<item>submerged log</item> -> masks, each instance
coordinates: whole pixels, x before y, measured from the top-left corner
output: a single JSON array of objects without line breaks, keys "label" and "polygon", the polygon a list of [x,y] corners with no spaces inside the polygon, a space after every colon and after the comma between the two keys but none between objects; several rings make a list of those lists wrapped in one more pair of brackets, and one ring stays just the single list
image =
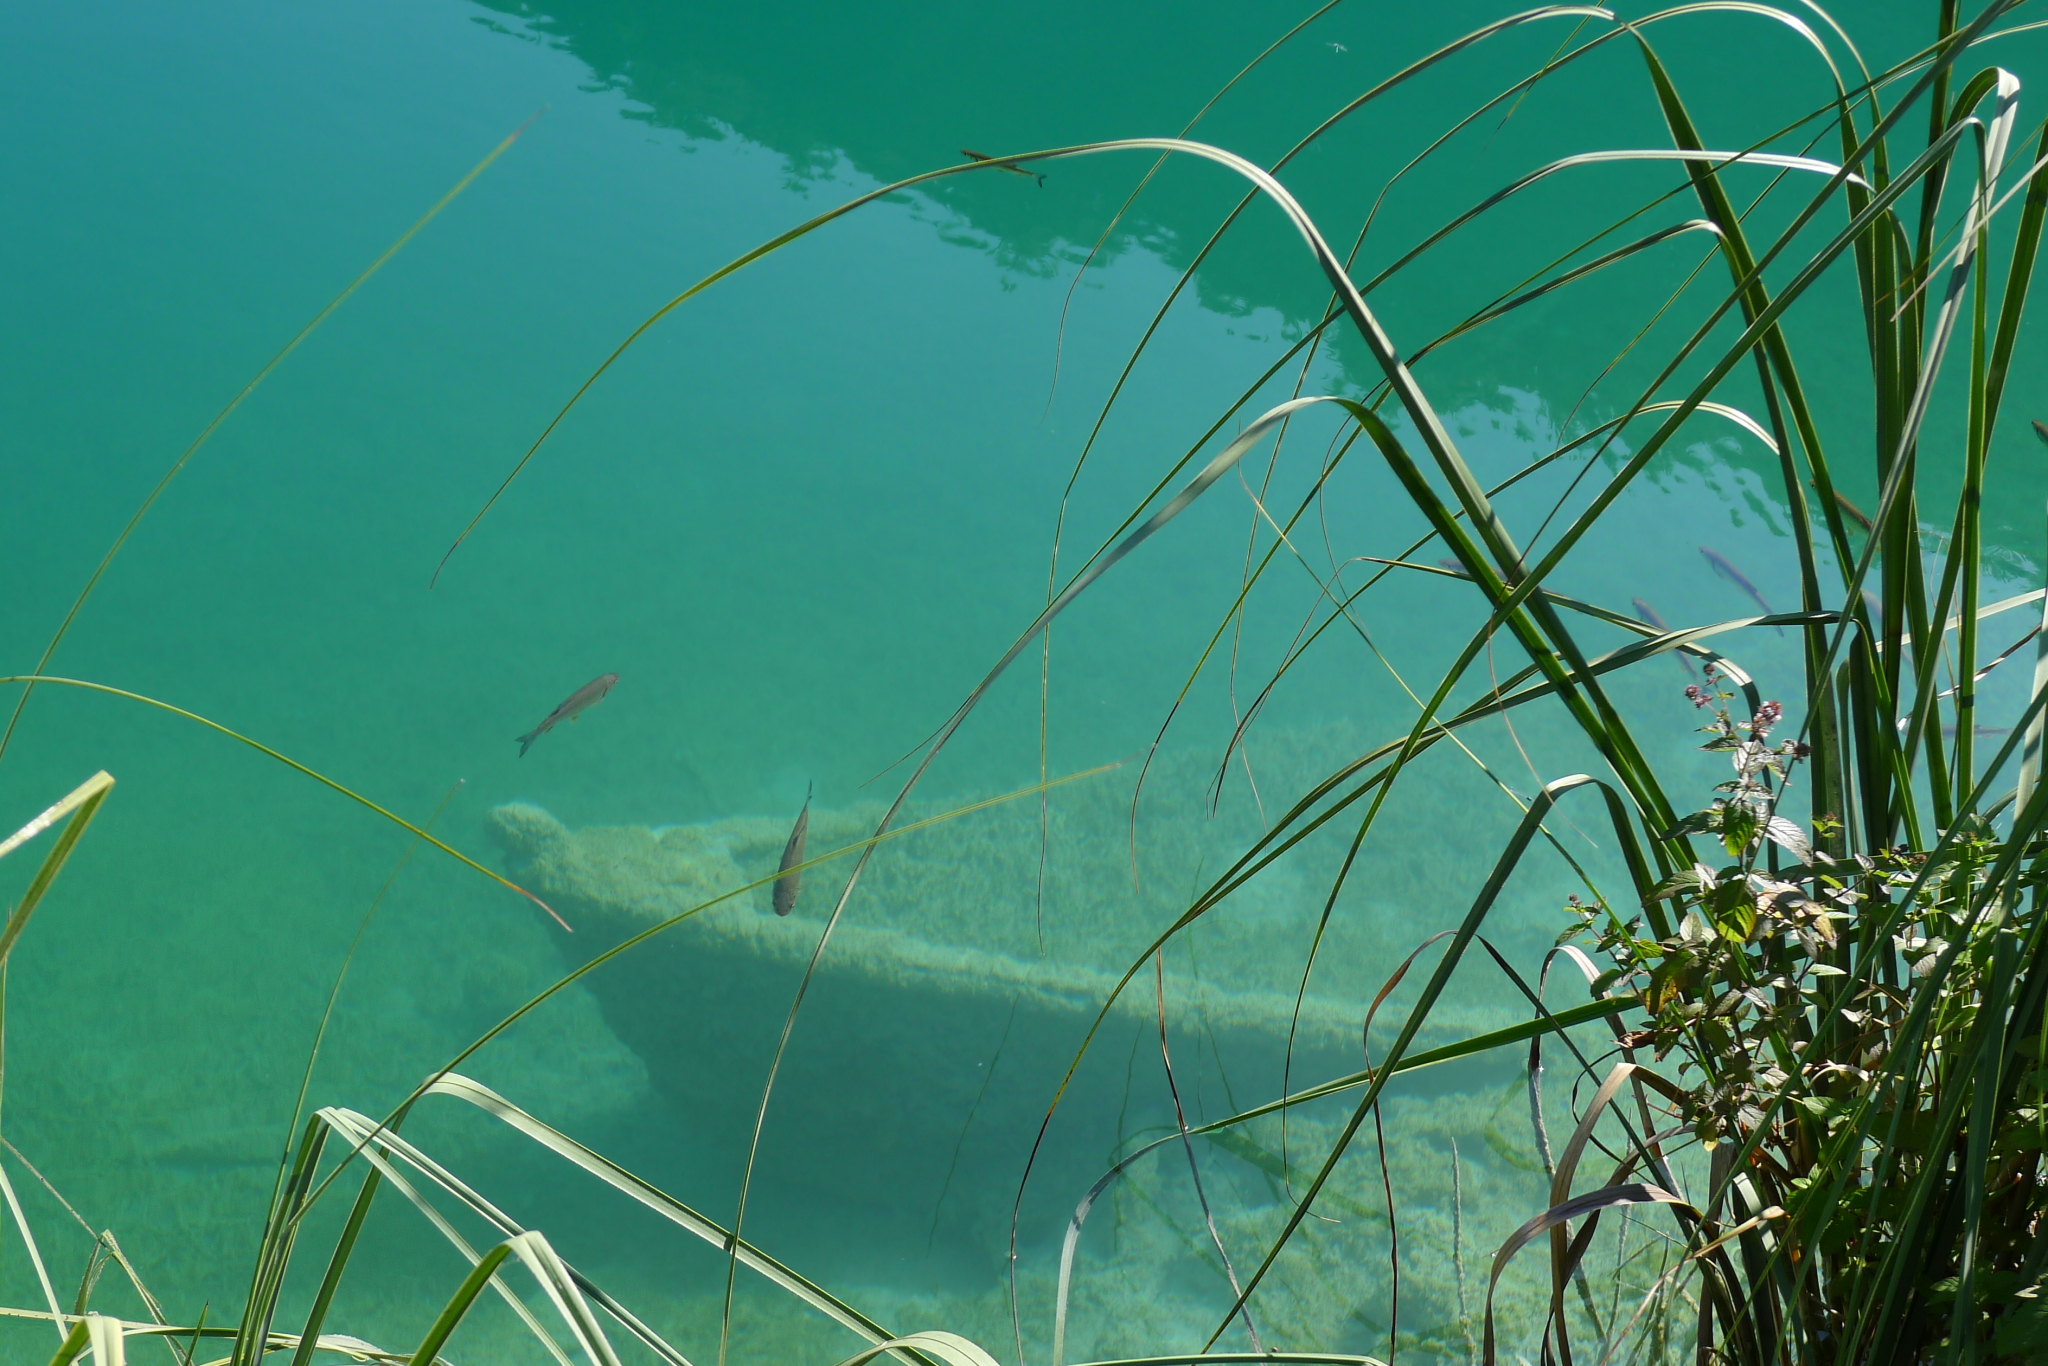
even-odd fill
[{"label": "submerged log", "polygon": [[[1145,947],[1182,912],[1198,868],[1226,866],[1211,847],[1242,831],[1197,828],[1193,842],[1147,850],[1147,879],[1134,889],[1128,848],[1102,810],[1054,810],[1040,906],[1038,809],[1027,801],[921,831],[879,849],[823,954],[792,1036],[764,1128],[757,1189],[860,1220],[860,1227],[994,1258],[1007,1243],[1011,1199],[1056,1094],[1060,1099],[1033,1166],[1031,1208],[1041,1234],[1135,1140],[1173,1131],[1161,1057],[1159,989]],[[778,1035],[853,858],[812,869],[793,915],[774,915],[768,885],[716,900],[775,873],[788,834],[788,815],[675,826],[570,828],[536,805],[505,804],[489,814],[510,873],[567,917],[577,934],[559,936],[567,961],[578,963],[653,925],[705,906],[586,978],[613,1031],[641,1057],[684,1124],[683,1140],[718,1179],[737,1179]],[[1359,1067],[1364,1009],[1413,925],[1367,939],[1341,923],[1325,943],[1312,992],[1296,1001],[1314,910],[1298,876],[1278,888],[1254,883],[1164,952],[1164,1012],[1175,1077],[1192,1124],[1275,1098]],[[880,810],[811,810],[812,856],[866,839]],[[1499,1012],[1446,1008],[1415,1046],[1425,1047],[1504,1022]],[[1099,1012],[1115,998],[1071,1081],[1065,1078]]]}]

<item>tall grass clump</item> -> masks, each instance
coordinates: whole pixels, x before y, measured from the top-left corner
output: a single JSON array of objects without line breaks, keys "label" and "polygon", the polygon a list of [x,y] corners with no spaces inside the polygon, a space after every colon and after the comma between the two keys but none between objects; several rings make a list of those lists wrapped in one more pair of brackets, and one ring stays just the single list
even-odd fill
[{"label": "tall grass clump", "polygon": [[[1171,1361],[1217,1356],[1240,1324],[1260,1360],[1302,1360],[1319,1345],[1257,1338],[1261,1292],[1400,1072],[1509,1045],[1549,1048],[1548,1086],[1574,1096],[1574,1127],[1555,1149],[1540,1136],[1550,1196],[1476,1273],[1473,1356],[1492,1365],[1508,1332],[1557,1362],[1903,1363],[2031,1360],[2048,1353],[2048,952],[2040,903],[2048,790],[2039,781],[2048,711],[2048,638],[2035,629],[1999,653],[1984,626],[2041,602],[2041,591],[1987,602],[1983,517],[1994,435],[2028,420],[2005,401],[2048,201],[2048,123],[2025,124],[2020,83],[1994,62],[2017,5],[1930,3],[1925,49],[1886,70],[1867,70],[1844,28],[1819,8],[1706,0],[1624,20],[1597,6],[1548,6],[1499,19],[1365,89],[1268,167],[1182,134],[1023,152],[939,169],[861,196],[762,245],[674,297],[621,343],[506,476],[508,486],[615,358],[696,294],[871,201],[941,178],[1080,157],[1199,160],[1245,189],[1192,270],[1260,199],[1287,219],[1300,269],[1320,271],[1329,302],[1288,353],[1152,475],[1152,493],[1080,560],[1056,553],[1045,606],[933,736],[871,838],[845,851],[847,875],[810,963],[814,971],[868,864],[939,752],[1013,663],[1045,654],[1054,619],[1263,445],[1320,412],[1339,430],[1292,506],[1267,506],[1241,591],[1188,671],[1190,688],[1242,621],[1257,588],[1294,560],[1314,573],[1321,605],[1226,739],[1237,747],[1277,685],[1353,625],[1359,605],[1393,573],[1453,579],[1469,604],[1469,631],[1448,667],[1419,688],[1406,729],[1269,807],[1269,829],[1203,886],[1121,979],[1141,991],[1161,949],[1319,832],[1337,832],[1349,854],[1321,898],[1326,925],[1381,813],[1423,790],[1422,757],[1480,723],[1547,711],[1583,741],[1598,770],[1544,780],[1502,847],[1470,850],[1491,872],[1452,930],[1418,951],[1419,988],[1368,1067],[1169,1137],[1220,1133],[1328,1096],[1348,1103],[1263,1246],[1220,1253],[1233,1301]],[[457,1071],[473,1046],[381,1120],[331,1106],[310,1116],[278,1183],[238,1317],[219,1326],[122,1324],[49,1299],[66,1362],[88,1348],[117,1361],[123,1332],[165,1335],[185,1361],[217,1338],[238,1366],[284,1350],[301,1366],[319,1350],[431,1362],[472,1302],[495,1285],[540,1338],[609,1364],[620,1333],[665,1362],[686,1360],[638,1317],[400,1134],[406,1115],[426,1103],[467,1103],[725,1253],[730,1286],[743,1269],[786,1291],[881,1352],[962,1366],[992,1361],[987,1348],[939,1331],[898,1337],[744,1240],[745,1196],[728,1227],[674,1200]],[[1594,54],[1623,54],[1663,127],[1656,146],[1588,146],[1440,214],[1442,224],[1368,277],[1360,268],[1370,220],[1319,225],[1286,188],[1289,162],[1410,80],[1531,23],[1560,29],[1557,53],[1482,102],[1410,164],[1438,156],[1453,134],[1503,118],[1537,84],[1582,80]],[[1769,451],[1800,582],[1797,610],[1668,628],[1558,590],[1560,574],[1695,420],[1732,424]],[[1700,260],[1675,293],[1639,298],[1633,397],[1489,488],[1419,377],[1421,356],[1627,263],[1692,249]],[[1396,340],[1372,309],[1374,292],[1459,248],[1459,227],[1520,212],[1527,186],[1619,160],[1669,173],[1659,194],[1602,207],[1605,222],[1480,308]],[[429,1213],[475,1267],[412,1353],[383,1352],[334,1333],[326,1319],[372,1202],[388,1190],[430,1212],[434,1186],[502,1235],[478,1250]],[[1596,832],[1612,856],[1559,913],[1559,948],[1545,963],[1484,965],[1531,987],[1528,1024],[1425,1052],[1416,1042],[1456,972],[1476,971],[1503,888],[1563,819]],[[1811,52],[1830,89],[1807,115],[1746,148],[1712,142],[1716,90],[1684,88],[1659,53],[1678,19],[1717,25],[1731,57],[1761,41]],[[1334,546],[1321,564],[1300,548],[1338,469],[1376,468],[1416,513],[1412,544]],[[1616,678],[1693,660],[1691,700],[1725,779],[1709,793],[1615,699]],[[1805,344],[1867,361],[1869,412],[1826,436],[1789,322],[1803,305],[1820,320]],[[1607,1314],[1588,1290],[1589,1254],[1616,1226],[1656,1229],[1661,1261]],[[339,1239],[312,1259],[310,1312],[286,1329],[278,1321],[307,1211],[355,1192]],[[2038,637],[2030,699],[2002,740],[1982,726],[1977,685]],[[70,821],[0,943],[3,955],[106,791],[98,779],[43,822]],[[1502,1324],[1493,1291],[1525,1255],[1549,1259],[1541,1323]],[[1370,381],[1347,393],[1302,393],[1316,350],[1337,340],[1369,357]],[[1076,1198],[1050,1331],[1054,1366],[1063,1354],[1073,1249],[1091,1206],[1139,1153]],[[1514,526],[1495,501],[1505,486],[1575,468],[1539,523]],[[1760,681],[1733,653],[1773,629],[1797,641],[1798,669]],[[1586,982],[1587,1000],[1550,1010],[1541,985],[1556,964]],[[554,1310],[546,1323],[498,1281],[519,1262]],[[1833,330],[1818,295],[1852,284],[1859,326]],[[1853,477],[1879,489],[1867,516],[1841,490]],[[1277,405],[1258,396],[1293,366],[1302,377]],[[565,978],[564,985],[676,922],[668,921]],[[1612,1032],[1600,1051],[1569,1031],[1590,1023]],[[776,1075],[770,1068],[752,1130],[757,1145]],[[1020,1306],[1005,1351],[1028,1357]]]}]

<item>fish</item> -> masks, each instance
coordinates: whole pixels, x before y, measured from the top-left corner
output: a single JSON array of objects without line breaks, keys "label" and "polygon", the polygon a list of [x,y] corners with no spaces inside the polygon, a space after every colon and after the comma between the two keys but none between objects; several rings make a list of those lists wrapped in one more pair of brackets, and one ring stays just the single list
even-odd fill
[{"label": "fish", "polygon": [[[1648,603],[1640,597],[1634,597],[1631,601],[1638,618],[1661,633],[1669,634],[1671,629]],[[1682,650],[1673,652],[1690,677],[1696,673],[1695,667],[1689,657]]]},{"label": "fish", "polygon": [[994,162],[999,168],[1034,180],[1042,188],[1045,178],[1043,174],[1032,172],[1013,162],[998,160],[988,155],[962,148],[960,153],[974,162]]},{"label": "fish", "polygon": [[2037,435],[2044,443],[2048,443],[2048,424],[2044,424],[2040,419],[2034,419],[2032,425],[2034,430]]},{"label": "fish", "polygon": [[1438,561],[1440,567],[1449,572],[1460,577],[1470,577],[1462,563],[1454,558],[1444,557]]},{"label": "fish", "polygon": [[[1706,546],[1702,545],[1697,548],[1716,574],[1738,587],[1767,614],[1772,614],[1773,610],[1750,580],[1722,555]],[[1782,627],[1776,628],[1779,635],[1783,634]]]},{"label": "fish", "polygon": [[1833,493],[1834,499],[1841,511],[1859,525],[1866,534],[1873,531],[1874,524],[1871,518],[1860,510],[1851,500],[1838,490]]},{"label": "fish", "polygon": [[561,703],[531,732],[516,738],[520,746],[521,758],[534,741],[563,721],[575,721],[581,713],[602,700],[620,679],[616,673],[605,673],[577,690]]},{"label": "fish", "polygon": [[809,810],[813,786],[808,784],[803,806],[785,845],[778,867],[778,877],[772,888],[772,901],[775,914],[786,917],[793,910],[800,892],[801,874],[790,870],[803,862]]}]

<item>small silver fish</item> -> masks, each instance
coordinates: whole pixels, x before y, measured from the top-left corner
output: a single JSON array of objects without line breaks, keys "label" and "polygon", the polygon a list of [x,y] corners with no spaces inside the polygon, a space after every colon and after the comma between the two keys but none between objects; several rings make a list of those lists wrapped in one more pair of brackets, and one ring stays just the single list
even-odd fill
[{"label": "small silver fish", "polygon": [[778,868],[779,875],[772,889],[773,908],[778,916],[787,916],[793,910],[800,892],[801,874],[788,871],[803,862],[809,809],[813,788],[808,784],[805,802],[785,845]]},{"label": "small silver fish", "polygon": [[[1774,611],[1753,584],[1727,559],[1707,546],[1701,545],[1698,551],[1707,561],[1716,574],[1738,587],[1758,605],[1766,615]],[[1779,635],[1783,634],[1782,628],[1776,628]]]},{"label": "small silver fish", "polygon": [[577,690],[561,703],[533,730],[518,738],[521,758],[537,738],[565,720],[574,722],[581,713],[602,700],[620,679],[616,673],[605,673]]},{"label": "small silver fish", "polygon": [[2040,419],[2034,419],[2032,425],[2034,430],[2037,435],[2044,443],[2048,443],[2048,424],[2044,424]]},{"label": "small silver fish", "polygon": [[[1638,596],[1631,600],[1638,618],[1661,633],[1670,634],[1670,628],[1647,602]],[[1689,656],[1682,651],[1673,651],[1675,655],[1689,676],[1696,675],[1695,667]]]},{"label": "small silver fish", "polygon": [[962,148],[960,153],[974,162],[995,162],[1001,169],[1035,180],[1042,189],[1045,178],[1043,174],[1033,172],[1013,162],[1004,161],[996,162],[996,158],[974,151]]}]

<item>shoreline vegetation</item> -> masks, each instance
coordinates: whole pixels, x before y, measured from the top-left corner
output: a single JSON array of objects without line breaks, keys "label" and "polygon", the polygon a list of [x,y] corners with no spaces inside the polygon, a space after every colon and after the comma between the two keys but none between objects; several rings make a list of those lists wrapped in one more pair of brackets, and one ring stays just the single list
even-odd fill
[{"label": "shoreline vegetation", "polygon": [[[2027,654],[1981,624],[2042,601],[2039,592],[1986,604],[1981,514],[1995,432],[2033,420],[2006,397],[2048,202],[2048,121],[2025,122],[2019,81],[1993,63],[2017,5],[1932,2],[1925,50],[1884,71],[1864,71],[1845,30],[1819,10],[1690,5],[1626,22],[1596,5],[1552,5],[1501,17],[1369,87],[1270,167],[1199,140],[1199,131],[974,157],[861,195],[752,249],[655,309],[573,393],[446,550],[437,577],[614,361],[698,294],[866,204],[946,176],[1024,173],[1078,158],[1197,162],[1245,190],[1211,247],[1256,200],[1284,215],[1330,291],[1326,314],[1173,460],[1115,531],[1081,554],[1055,541],[1044,607],[916,753],[893,799],[864,812],[811,812],[812,856],[787,827],[571,832],[535,808],[500,810],[509,878],[338,783],[199,716],[178,716],[266,753],[394,824],[555,916],[560,897],[602,900],[630,855],[648,865],[629,923],[557,938],[575,967],[376,1117],[301,1093],[258,1243],[205,1313],[159,1303],[112,1234],[98,1233],[78,1287],[45,1263],[3,1167],[0,1194],[46,1303],[6,1311],[52,1324],[56,1365],[117,1362],[155,1337],[181,1362],[439,1361],[475,1305],[495,1297],[556,1361],[729,1361],[761,1354],[742,1324],[745,1295],[762,1286],[867,1344],[843,1360],[1063,1366],[1076,1309],[1124,1258],[1135,1296],[1153,1242],[1087,1236],[1095,1207],[1146,1200],[1211,1276],[1204,1322],[1134,1320],[1172,1338],[1118,1362],[1466,1360],[1831,1366],[2038,1360],[2048,1343],[2048,917],[2043,916],[2048,634],[2019,716],[1982,716],[1976,685]],[[973,1329],[899,1332],[747,1240],[767,1117],[809,1081],[787,1052],[814,985],[868,954],[887,983],[1000,975],[992,958],[943,957],[925,930],[884,943],[840,920],[893,874],[875,852],[909,835],[964,839],[984,811],[1053,833],[1051,791],[1103,777],[1090,769],[947,810],[919,802],[919,782],[996,682],[1022,660],[1049,686],[1055,619],[1243,465],[1328,436],[1304,498],[1257,508],[1243,591],[1188,674],[1192,689],[1269,575],[1309,572],[1321,606],[1215,747],[1216,789],[1288,672],[1359,625],[1359,603],[1392,573],[1432,579],[1470,635],[1397,732],[1260,799],[1259,820],[1113,960],[1074,964],[1072,1049],[1054,1056],[1033,1019],[1044,1108],[990,1116],[1019,1153],[1015,1188],[980,1228],[1001,1293]],[[768,1001],[730,1143],[741,1195],[730,1213],[694,1210],[463,1072],[479,1049],[551,997],[613,962],[645,962],[736,928],[767,937],[791,998]],[[1528,24],[1557,29],[1557,52],[1444,133],[1497,121],[1537,84],[1581,79],[1589,55],[1626,53],[1663,120],[1667,146],[1586,149],[1443,214],[1443,226],[1370,279],[1355,276],[1369,223],[1317,223],[1286,188],[1289,161],[1404,82]],[[1489,488],[1417,377],[1427,352],[1621,265],[1677,252],[1698,260],[1674,294],[1641,297],[1650,378],[1634,399]],[[1671,626],[1646,602],[1587,602],[1551,582],[1661,451],[1708,426],[1770,449],[1799,574],[1799,604],[1772,611],[1738,565],[1699,550],[1761,613]],[[715,1251],[715,1338],[681,1348],[406,1134],[414,1112],[456,1101]],[[1475,884],[1453,927],[1418,944],[1351,1018],[1309,986],[1369,837],[1428,804],[1435,763],[1468,764],[1516,810],[1499,840],[1448,832]],[[1193,1124],[1182,1103],[1193,998],[1168,1001],[1166,963],[1233,898],[1309,866],[1321,912],[1308,955],[1259,987],[1259,1035],[1284,1049],[1282,1091]],[[1518,215],[1528,185],[1616,161],[1668,172],[1662,195],[1605,207],[1611,222],[1478,310],[1397,342],[1368,302],[1377,288],[1479,215]],[[1800,44],[1820,58],[1833,89],[1808,115],[1749,147],[1720,149],[1702,132],[1715,92],[1685,89],[1659,56],[1668,22],[1696,14],[1726,41]],[[351,1336],[338,1309],[373,1205],[409,1203],[472,1267],[416,1342],[377,1346]],[[1174,1108],[1158,1133],[1107,1130],[1114,1152],[1091,1185],[1046,1146],[1055,1118],[1083,1107],[1076,1078],[1112,1041],[1158,1059]],[[1785,319],[1823,282],[1853,282],[1873,402],[1854,437],[1823,436]],[[0,846],[0,858],[48,845],[0,935],[0,971],[116,784],[100,772]],[[1416,513],[1414,544],[1305,548],[1335,470],[1373,467]],[[1700,794],[1616,698],[1628,670],[1680,687],[1668,655],[1688,666],[1685,689],[1723,782]],[[1573,733],[1598,764],[1515,791],[1466,744],[1480,726],[1542,716]],[[20,689],[3,752],[37,687],[117,689],[47,673],[68,627],[141,517],[251,388],[519,135],[515,132],[276,356],[182,455],[109,552]],[[1571,869],[1550,952],[1512,962],[1489,923],[1531,855]],[[1479,1058],[1503,1068],[1503,1097],[1452,1122],[1394,1079]],[[1050,1183],[1073,1202],[1055,1273],[1020,1266],[1024,1190]],[[1503,1162],[1536,1194],[1504,1242],[1473,1246],[1465,1190],[1505,1191]],[[1362,393],[1304,393],[1315,354],[1336,333],[1372,355],[1378,379]],[[1505,978],[1526,1006],[1517,1022],[1465,1024],[1445,1000],[1457,974]],[[1251,1210],[1204,1174],[1212,1148],[1259,1172],[1272,1199]],[[1800,670],[1759,678],[1736,656],[1780,634],[1799,646]],[[100,1314],[92,1298],[113,1267],[150,1319]],[[1550,502],[1539,524],[1495,500],[1526,480]],[[1374,1356],[1322,1351],[1336,1331],[1372,1334]],[[1340,1070],[1325,1034],[1365,1044],[1364,1066]],[[1131,803],[1162,771],[1149,753],[1130,770]],[[1460,1156],[1480,1123],[1500,1156]],[[1958,488],[1951,504],[1922,507],[1928,486]],[[469,1242],[442,1209],[489,1231]],[[1251,63],[1301,37],[1318,10]]]}]

